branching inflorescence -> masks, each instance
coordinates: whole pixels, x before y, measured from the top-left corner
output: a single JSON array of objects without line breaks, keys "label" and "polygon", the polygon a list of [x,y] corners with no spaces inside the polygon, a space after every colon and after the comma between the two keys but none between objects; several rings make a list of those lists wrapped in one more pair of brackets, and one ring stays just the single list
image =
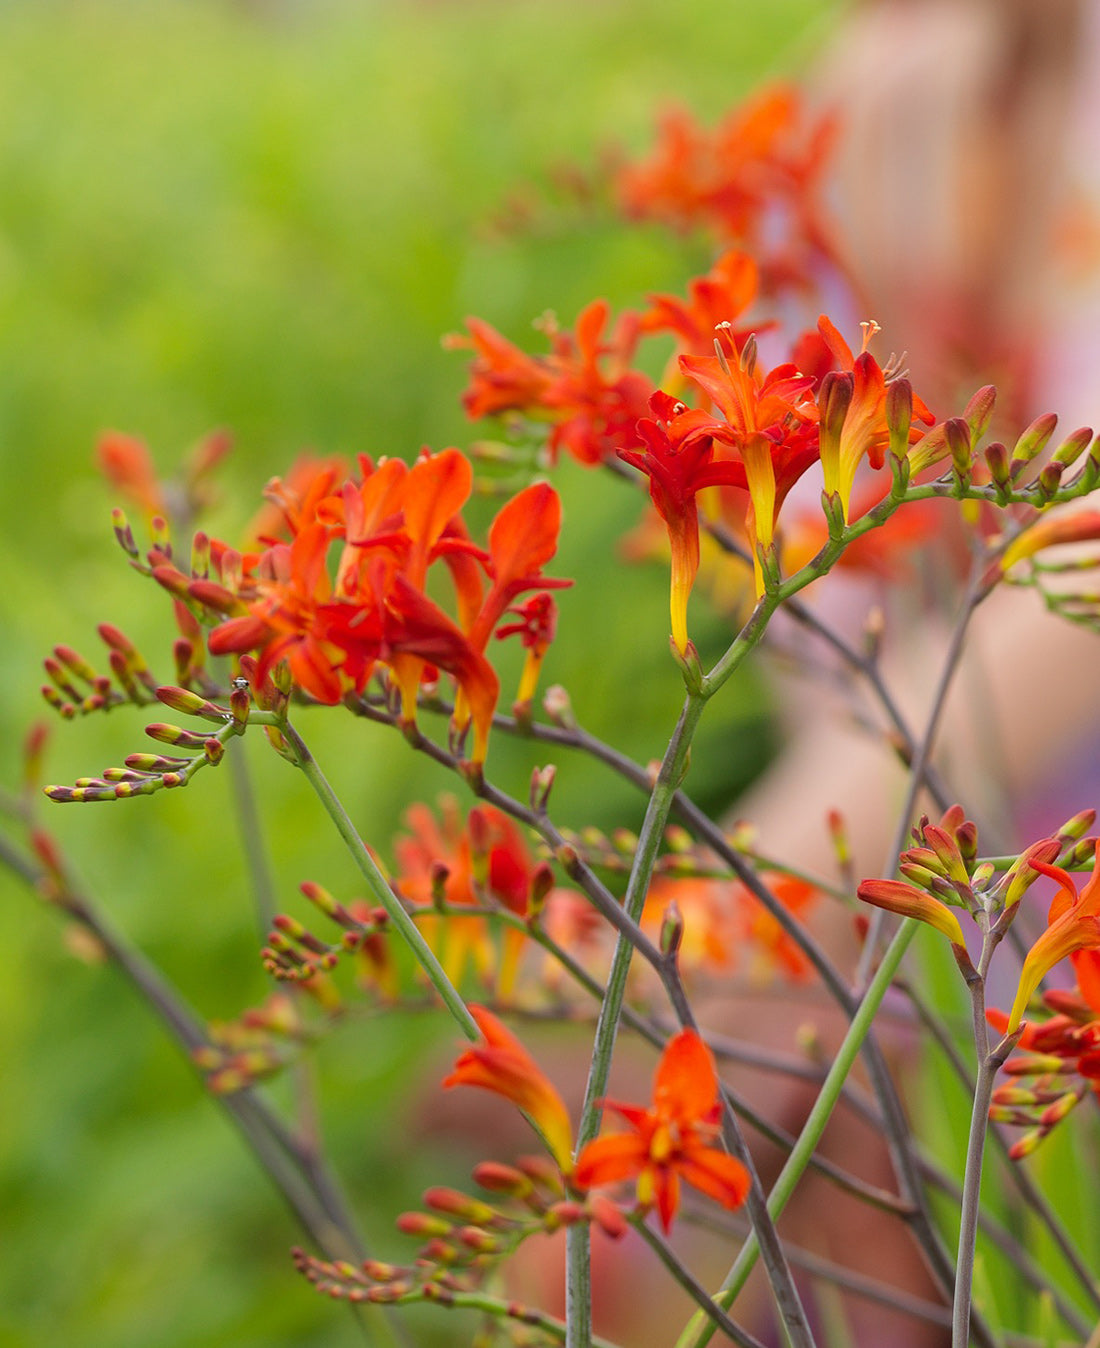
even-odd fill
[{"label": "branching inflorescence", "polygon": [[[204,482],[226,443],[211,439],[176,490],[158,483],[141,443],[116,434],[100,451],[111,481],[144,515],[151,542],[144,552],[120,509],[113,529],[130,564],[171,602],[171,682],[162,682],[119,628],[101,624],[107,673],[64,644],[47,657],[45,699],[64,718],[158,703],[187,723],[145,726],[157,748],[45,794],[58,803],[113,802],[186,785],[258,726],[288,765],[304,774],[361,873],[367,894],[337,898],[316,880],[300,884],[317,922],[277,915],[261,956],[278,989],[263,1004],[184,1042],[215,1095],[248,1103],[265,1079],[292,1066],[341,1014],[442,1002],[469,1042],[443,1086],[475,1086],[505,1098],[532,1122],[545,1156],[486,1160],[474,1174],[487,1199],[436,1187],[397,1226],[423,1243],[409,1263],[364,1259],[351,1234],[323,1243],[342,1209],[317,1158],[305,1154],[291,1177],[270,1153],[280,1131],[266,1113],[247,1112],[255,1143],[318,1250],[294,1252],[296,1267],[324,1293],[353,1303],[465,1307],[514,1342],[592,1344],[590,1231],[621,1238],[638,1229],[697,1308],[679,1343],[758,1342],[736,1299],[759,1248],[789,1341],[809,1345],[815,1336],[774,1222],[810,1165],[908,1230],[953,1312],[955,1344],[1001,1342],[971,1300],[986,1119],[1029,1127],[1012,1154],[1024,1157],[1100,1080],[1100,917],[1096,871],[1079,892],[1070,872],[1097,856],[1090,809],[1011,857],[982,857],[975,823],[955,804],[935,824],[915,807],[925,785],[944,803],[931,743],[970,614],[1003,582],[1037,588],[1052,609],[1093,627],[1100,621],[1097,596],[1050,585],[1097,563],[1048,550],[1100,539],[1100,511],[1067,509],[1100,485],[1100,441],[1083,429],[1056,443],[1052,415],[994,441],[995,390],[983,386],[958,413],[939,420],[912,386],[902,358],[876,356],[878,324],[865,320],[856,350],[827,315],[792,337],[758,308],[844,274],[816,196],[834,126],[806,120],[794,95],[768,95],[708,133],[680,114],[666,121],[653,159],[623,169],[617,187],[629,215],[710,228],[721,250],[709,272],[618,316],[596,299],[569,330],[545,319],[546,351],[530,354],[477,317],[448,345],[473,352],[465,411],[496,426],[493,454],[531,478],[500,507],[482,540],[467,525],[476,461],[455,447],[413,458],[304,459],[267,485],[265,505],[237,546],[192,529]],[[691,743],[708,704],[764,643],[781,610],[820,631],[877,702],[912,777],[903,827],[914,844],[857,888],[842,819],[830,818],[837,875],[806,875],[796,859],[758,855],[752,831],[711,820],[689,798]],[[559,494],[545,477],[562,454],[647,489],[651,512],[633,537],[634,553],[668,552],[671,644],[686,700],[662,762],[640,766],[580,728],[559,686],[535,707],[540,671],[559,632],[555,592],[573,583],[550,573],[563,521]],[[970,993],[978,1067],[956,1263],[928,1211],[921,1156],[871,1028],[917,923],[945,935]],[[963,535],[973,577],[926,731],[909,728],[871,651],[857,651],[797,597],[833,570],[891,578],[945,529]],[[812,1014],[830,1005],[847,1027],[833,1066],[804,1051],[771,1065],[819,1088],[801,1138],[757,1112],[724,1079],[723,1024],[710,1021],[707,994],[749,971],[751,985],[801,986]],[[362,838],[306,745],[298,712],[313,705],[387,725],[457,778],[476,802],[410,803],[388,867],[379,840]],[[490,736],[504,733],[592,757],[648,794],[641,829],[565,826],[551,815],[554,765],[533,765],[528,800],[512,799],[490,777]],[[728,1211],[745,1206],[753,1232],[713,1298],[664,1238],[680,1215],[683,1185]],[[888,1138],[897,1193],[873,1185],[817,1151],[860,1051],[878,1100],[861,1104]],[[499,1017],[506,1013],[586,1023],[599,1012],[578,1122],[538,1062]],[[1010,1013],[985,1009],[989,967],[1031,885],[1057,882],[1047,928],[1027,950]],[[565,1319],[513,1300],[507,1290],[509,1262],[527,1241],[567,1230]],[[906,919],[881,954],[882,918],[871,923],[854,989],[805,924],[821,910],[850,915],[856,900]],[[622,1102],[606,1094],[619,1025],[638,1030],[661,1050],[649,1103]],[[74,897],[51,835],[31,821],[34,863],[15,867],[94,931],[92,909]],[[727,647],[708,667],[690,634],[689,601],[700,577],[733,627]],[[741,1128],[744,1118],[790,1151],[770,1197]],[[502,714],[494,642],[517,637],[526,655],[511,717]],[[1080,991],[1047,990],[1045,1020],[1030,1018],[1043,977],[1068,957]],[[764,216],[780,206],[789,229],[781,249],[769,251]],[[449,718],[445,744],[421,729],[424,708]],[[656,382],[646,352],[671,341],[675,351]],[[805,495],[816,473],[820,504]]]}]

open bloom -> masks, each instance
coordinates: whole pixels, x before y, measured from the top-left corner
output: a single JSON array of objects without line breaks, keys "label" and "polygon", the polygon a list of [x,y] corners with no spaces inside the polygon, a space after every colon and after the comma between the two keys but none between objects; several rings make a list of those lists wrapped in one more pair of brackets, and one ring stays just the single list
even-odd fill
[{"label": "open bloom", "polygon": [[1028,1002],[1046,973],[1062,959],[1078,952],[1100,948],[1100,848],[1098,848],[1092,874],[1079,894],[1070,873],[1030,856],[1028,862],[1030,867],[1057,880],[1061,886],[1049,909],[1047,929],[1032,946],[1025,959],[1015,1000],[1006,1027],[1010,1033],[1019,1026]]},{"label": "open bloom", "polygon": [[581,1189],[636,1177],[638,1203],[643,1210],[655,1207],[666,1233],[679,1207],[681,1181],[686,1182],[728,1208],[737,1208],[744,1200],[752,1182],[745,1167],[718,1146],[720,1109],[719,1090],[713,1056],[695,1031],[683,1030],[668,1042],[655,1073],[653,1103],[649,1108],[606,1100],[603,1107],[614,1109],[630,1126],[631,1131],[599,1137],[585,1146],[578,1157],[572,1181]]},{"label": "open bloom", "polygon": [[467,1049],[457,1058],[453,1072],[442,1083],[445,1088],[462,1085],[479,1087],[502,1096],[520,1108],[539,1133],[563,1173],[570,1172],[572,1150],[572,1129],[567,1109],[559,1094],[520,1042],[490,1011],[472,1004],[469,1009],[483,1036],[483,1040]]}]

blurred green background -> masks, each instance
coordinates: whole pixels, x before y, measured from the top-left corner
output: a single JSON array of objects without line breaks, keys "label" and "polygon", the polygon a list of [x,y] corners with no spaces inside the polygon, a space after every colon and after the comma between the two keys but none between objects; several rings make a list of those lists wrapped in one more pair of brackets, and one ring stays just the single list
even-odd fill
[{"label": "blurred green background", "polygon": [[[99,657],[94,624],[109,619],[129,632],[168,677],[166,604],[127,568],[110,535],[110,496],[91,464],[96,434],[111,426],[146,437],[166,474],[189,445],[216,426],[237,437],[210,529],[230,539],[257,506],[261,484],[302,450],[404,454],[473,438],[458,403],[465,361],[440,350],[439,337],[476,312],[522,342],[532,318],[552,306],[568,324],[593,296],[635,305],[649,289],[678,289],[704,258],[690,242],[553,208],[535,231],[502,240],[486,225],[507,194],[570,160],[591,166],[608,140],[644,148],[661,103],[676,98],[712,119],[759,82],[798,69],[831,12],[820,0],[698,0],[689,9],[651,0],[252,4],[38,1],[0,5],[0,408],[3,781],[15,783],[25,727],[42,713],[40,659],[58,641]],[[159,1027],[112,972],[73,959],[54,915],[1,875],[0,1346],[338,1345],[359,1342],[345,1313],[311,1291],[291,1270],[286,1249],[300,1237],[258,1170]],[[191,792],[47,815],[112,920],[171,975],[203,1017],[230,1017],[267,994],[247,885],[237,856],[226,773],[205,773]],[[559,477],[568,517],[556,574],[594,578],[562,596],[562,628],[546,674],[570,687],[583,722],[644,760],[660,754],[679,702],[679,679],[667,658],[667,580],[662,568],[627,569],[616,562],[617,540],[638,509],[623,487],[564,465]],[[451,1058],[455,1035],[440,1019],[391,1018],[348,1023],[316,1055],[327,1137],[374,1248],[399,1258],[412,1252],[390,1225],[429,1182],[460,1182],[473,1159],[415,1135],[413,1095]],[[363,831],[384,852],[407,802],[456,787],[381,731],[331,712],[303,716],[303,729]],[[248,742],[278,875],[280,906],[301,913],[297,884],[310,877],[347,896],[357,885],[314,802],[281,759]],[[751,687],[710,718],[696,789],[719,800],[760,767],[771,743],[764,697]],[[55,729],[47,778],[65,783],[142,749],[142,716],[124,711]],[[565,822],[637,823],[640,801],[583,764],[564,760],[556,796]],[[520,794],[540,751],[496,741],[493,774]],[[423,1344],[469,1342],[470,1324],[438,1315],[413,1322]]]}]

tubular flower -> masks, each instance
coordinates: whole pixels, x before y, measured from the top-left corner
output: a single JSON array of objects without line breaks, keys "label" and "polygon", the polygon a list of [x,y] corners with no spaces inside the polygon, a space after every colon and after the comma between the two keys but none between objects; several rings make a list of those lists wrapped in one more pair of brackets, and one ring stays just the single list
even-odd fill
[{"label": "tubular flower", "polygon": [[[864,457],[876,471],[883,466],[890,436],[887,414],[887,387],[894,374],[889,365],[885,371],[866,348],[880,328],[873,320],[863,323],[863,347],[859,356],[854,357],[848,345],[828,318],[823,314],[818,321],[819,333],[843,371],[825,375],[817,398],[821,411],[821,459],[824,475],[824,489],[827,495],[838,495],[842,504],[845,524],[849,519],[849,505],[857,469]],[[913,395],[913,418],[931,426],[934,419],[924,403]],[[911,425],[909,439],[920,439],[921,432]]]},{"label": "tubular flower", "polygon": [[746,467],[738,460],[716,460],[712,431],[723,427],[706,413],[691,410],[668,395],[658,391],[649,404],[659,420],[641,419],[636,430],[645,443],[645,450],[621,449],[618,456],[649,477],[651,500],[667,526],[671,551],[671,633],[678,650],[683,654],[688,644],[687,603],[699,565],[699,527],[695,496],[701,489],[721,484],[746,486]]},{"label": "tubular flower", "polygon": [[568,1112],[559,1094],[520,1042],[490,1011],[472,1004],[469,1009],[484,1039],[462,1052],[457,1059],[453,1071],[442,1083],[445,1089],[460,1085],[479,1087],[502,1096],[517,1106],[528,1117],[564,1175],[569,1173],[572,1160],[572,1129]]},{"label": "tubular flower", "polygon": [[1079,894],[1070,873],[1029,856],[1028,863],[1030,867],[1056,880],[1061,886],[1049,909],[1047,929],[1032,946],[1025,958],[1017,993],[1009,1017],[1007,1028],[1010,1033],[1019,1026],[1029,1001],[1045,974],[1062,959],[1075,953],[1100,948],[1100,848],[1098,848],[1092,874]]},{"label": "tubular flower", "polygon": [[862,881],[856,893],[861,900],[905,917],[915,918],[932,926],[948,938],[952,944],[965,950],[965,941],[959,921],[952,910],[944,903],[912,885],[902,881],[883,879]]},{"label": "tubular flower", "polygon": [[713,1057],[696,1032],[684,1029],[668,1042],[655,1073],[652,1107],[647,1108],[606,1100],[603,1107],[614,1109],[630,1125],[631,1132],[603,1136],[587,1144],[578,1157],[572,1181],[580,1190],[636,1177],[638,1205],[644,1210],[656,1207],[662,1226],[668,1232],[679,1206],[681,1181],[686,1182],[730,1209],[741,1206],[751,1185],[746,1167],[718,1147],[720,1114],[719,1089]]},{"label": "tubular flower", "polygon": [[506,614],[515,615],[517,620],[499,627],[494,635],[499,639],[518,634],[527,653],[515,702],[521,706],[529,705],[535,693],[543,660],[555,635],[557,620],[557,607],[551,595],[544,592],[532,596],[522,604],[505,609]]},{"label": "tubular flower", "polygon": [[1067,513],[1060,512],[1041,516],[1034,524],[1019,535],[1006,550],[999,562],[999,571],[1006,572],[1019,561],[1031,556],[1049,547],[1061,544],[1095,540],[1100,538],[1100,510],[1083,510]]},{"label": "tubular flower", "polygon": [[776,519],[790,489],[819,456],[817,425],[818,411],[810,395],[813,379],[800,373],[793,364],[783,364],[765,375],[757,366],[755,342],[751,337],[732,363],[723,356],[703,358],[681,357],[681,369],[703,390],[723,415],[726,423],[714,422],[710,434],[735,449],[742,463],[751,505],[745,523],[752,545],[757,596],[764,590],[760,553],[772,550]]}]

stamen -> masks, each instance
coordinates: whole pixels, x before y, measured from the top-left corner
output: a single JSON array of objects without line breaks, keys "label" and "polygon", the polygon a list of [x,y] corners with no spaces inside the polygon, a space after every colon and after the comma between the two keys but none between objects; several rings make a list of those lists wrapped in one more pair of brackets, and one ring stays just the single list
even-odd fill
[{"label": "stamen", "polygon": [[876,334],[882,330],[880,325],[874,319],[869,319],[861,322],[860,326],[863,332],[863,338],[861,354],[866,352],[870,342]]}]

